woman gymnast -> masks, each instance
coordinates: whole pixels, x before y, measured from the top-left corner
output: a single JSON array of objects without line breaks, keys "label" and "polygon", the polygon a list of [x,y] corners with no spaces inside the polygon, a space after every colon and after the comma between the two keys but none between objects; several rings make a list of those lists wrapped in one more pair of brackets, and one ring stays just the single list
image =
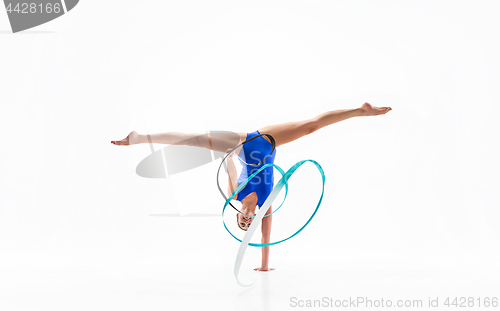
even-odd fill
[{"label": "woman gymnast", "polygon": [[[179,144],[207,148],[215,151],[226,152],[233,149],[244,141],[252,139],[229,155],[227,163],[228,181],[228,194],[232,193],[249,176],[265,164],[274,162],[276,150],[270,154],[273,148],[268,134],[273,137],[276,148],[312,133],[328,125],[354,117],[381,115],[393,109],[389,107],[375,107],[365,102],[360,108],[336,110],[323,113],[311,119],[266,126],[251,133],[235,133],[231,135],[226,132],[203,134],[193,134],[174,132],[151,134],[139,134],[133,130],[125,139],[110,142],[116,145],[130,145],[144,143]],[[243,187],[233,199],[239,201],[242,206],[240,212],[236,214],[238,227],[246,231],[252,222],[256,206],[261,207],[272,191],[274,183],[272,166],[268,166],[260,172]],[[261,224],[262,238],[260,243],[269,243],[271,230],[272,218],[272,205],[266,213]],[[269,246],[262,247],[262,259],[260,267],[253,269],[259,271],[269,271],[275,268],[269,268]],[[244,163],[259,165],[247,165],[238,178],[235,166],[231,159],[234,154],[244,158]]]}]

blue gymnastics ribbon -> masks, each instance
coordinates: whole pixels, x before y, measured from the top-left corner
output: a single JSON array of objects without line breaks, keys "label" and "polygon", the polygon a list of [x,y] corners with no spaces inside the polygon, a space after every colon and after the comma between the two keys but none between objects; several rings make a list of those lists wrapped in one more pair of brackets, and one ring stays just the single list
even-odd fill
[{"label": "blue gymnastics ribbon", "polygon": [[[242,286],[249,286],[253,285],[255,281],[250,284],[243,284],[239,279],[239,272],[244,255],[248,245],[256,247],[264,247],[279,244],[293,237],[302,231],[310,222],[315,215],[321,204],[323,198],[324,192],[325,174],[320,164],[313,160],[301,160],[294,165],[285,173],[278,165],[272,164],[267,164],[265,165],[248,177],[246,181],[239,185],[237,189],[227,198],[222,211],[222,216],[224,227],[234,238],[240,242],[240,246],[235,263],[234,269],[234,273],[237,283]],[[304,162],[312,162],[318,169],[322,178],[322,192],[314,212],[304,225],[292,235],[279,241],[268,243],[250,243],[250,240],[263,217],[284,186],[288,189],[288,180]],[[224,220],[224,213],[226,208],[229,203],[239,191],[243,187],[262,170],[269,166],[274,166],[282,175],[282,176],[254,218],[254,219],[242,240],[238,239],[227,227]],[[280,206],[285,202],[286,195]]]}]

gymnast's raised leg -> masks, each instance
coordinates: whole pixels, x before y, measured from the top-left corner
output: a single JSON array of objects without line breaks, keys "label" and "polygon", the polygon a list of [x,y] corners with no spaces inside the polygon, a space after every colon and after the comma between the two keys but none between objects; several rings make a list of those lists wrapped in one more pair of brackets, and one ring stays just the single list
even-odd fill
[{"label": "gymnast's raised leg", "polygon": [[293,141],[301,137],[312,133],[324,127],[349,118],[360,116],[383,115],[392,109],[389,107],[375,107],[365,102],[360,108],[329,111],[310,119],[267,126],[264,127],[258,130],[262,134],[269,134],[275,139],[276,147]]}]

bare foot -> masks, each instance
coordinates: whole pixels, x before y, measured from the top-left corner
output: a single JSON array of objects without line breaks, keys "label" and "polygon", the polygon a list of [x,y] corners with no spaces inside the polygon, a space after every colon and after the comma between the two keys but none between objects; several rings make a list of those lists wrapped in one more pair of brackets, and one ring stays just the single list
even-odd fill
[{"label": "bare foot", "polygon": [[375,107],[366,102],[360,108],[364,116],[379,115],[384,114],[393,109],[389,107]]},{"label": "bare foot", "polygon": [[119,145],[131,145],[139,143],[139,137],[140,135],[135,131],[131,131],[127,137],[121,140],[115,141],[111,141],[112,144]]}]

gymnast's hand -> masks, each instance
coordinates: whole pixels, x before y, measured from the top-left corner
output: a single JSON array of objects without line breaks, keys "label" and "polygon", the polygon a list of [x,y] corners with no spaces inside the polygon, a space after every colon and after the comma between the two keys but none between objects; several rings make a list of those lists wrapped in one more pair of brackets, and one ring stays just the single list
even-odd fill
[{"label": "gymnast's hand", "polygon": [[271,271],[276,269],[274,268],[267,268],[261,267],[259,268],[255,268],[254,271]]}]

